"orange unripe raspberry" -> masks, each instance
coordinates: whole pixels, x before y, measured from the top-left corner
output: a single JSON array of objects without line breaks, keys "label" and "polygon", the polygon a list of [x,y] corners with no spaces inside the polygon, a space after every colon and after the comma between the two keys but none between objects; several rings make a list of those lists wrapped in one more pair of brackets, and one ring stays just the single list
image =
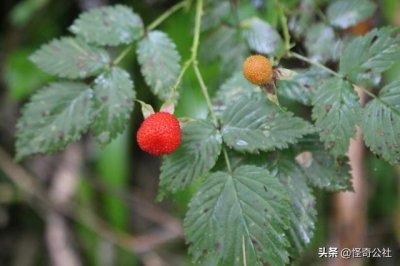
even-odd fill
[{"label": "orange unripe raspberry", "polygon": [[250,56],[244,61],[243,66],[243,73],[247,80],[254,84],[261,85],[268,84],[272,82],[273,78],[273,70],[271,62],[265,56],[259,55],[252,55],[254,56]]}]

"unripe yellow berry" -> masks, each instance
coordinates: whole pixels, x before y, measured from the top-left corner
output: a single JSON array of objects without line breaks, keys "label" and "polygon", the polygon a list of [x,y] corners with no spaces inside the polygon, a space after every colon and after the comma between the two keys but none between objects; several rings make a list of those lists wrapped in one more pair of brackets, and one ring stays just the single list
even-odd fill
[{"label": "unripe yellow berry", "polygon": [[245,60],[243,64],[243,73],[247,80],[254,84],[261,85],[268,84],[272,82],[273,78],[273,70],[271,62],[265,56],[259,55],[252,55]]}]

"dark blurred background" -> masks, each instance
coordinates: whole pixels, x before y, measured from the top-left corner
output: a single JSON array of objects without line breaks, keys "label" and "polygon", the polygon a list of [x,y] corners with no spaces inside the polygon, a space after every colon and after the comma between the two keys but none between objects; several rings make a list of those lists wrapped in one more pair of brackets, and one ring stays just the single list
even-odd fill
[{"label": "dark blurred background", "polygon": [[[18,164],[13,161],[15,125],[22,106],[34,92],[53,79],[38,69],[28,60],[28,56],[43,44],[54,38],[69,34],[67,29],[80,12],[96,6],[119,3],[129,5],[139,14],[147,25],[177,1],[161,0],[126,1],[96,0],[71,0],[67,1],[45,0],[1,0],[0,5],[0,222],[0,265],[26,266],[31,265],[150,265],[192,265],[183,239],[182,220],[194,187],[178,193],[160,203],[156,201],[160,160],[145,154],[138,149],[135,139],[135,132],[143,119],[136,105],[128,130],[104,149],[100,149],[89,134],[77,143],[69,145],[65,151],[50,156],[35,156]],[[400,167],[393,167],[361,148],[353,155],[359,171],[357,179],[363,189],[356,194],[342,193],[335,194],[316,191],[319,215],[316,231],[308,250],[295,264],[306,265],[343,265],[348,262],[318,258],[318,247],[347,247],[348,238],[352,239],[353,235],[345,228],[350,223],[361,231],[358,247],[381,248],[391,248],[393,259],[373,258],[362,260],[351,260],[352,265],[400,265],[399,251],[400,237]],[[176,43],[183,60],[189,56],[193,13],[180,11],[170,18],[161,26]],[[184,87],[189,89],[182,92],[176,114],[180,116],[202,117],[206,116],[206,106],[193,74],[189,71],[184,79]],[[377,13],[367,24],[367,30],[380,25],[400,25],[400,2],[396,0],[376,1],[379,7]],[[148,91],[138,69],[135,52],[131,52],[123,62],[133,77],[138,94],[138,98],[156,106],[160,104]],[[212,94],[224,78],[219,74],[218,62],[203,67],[204,76]],[[400,78],[400,63],[384,76],[387,81]],[[273,12],[266,10],[262,17],[268,21]],[[356,30],[352,34],[363,34]]]}]

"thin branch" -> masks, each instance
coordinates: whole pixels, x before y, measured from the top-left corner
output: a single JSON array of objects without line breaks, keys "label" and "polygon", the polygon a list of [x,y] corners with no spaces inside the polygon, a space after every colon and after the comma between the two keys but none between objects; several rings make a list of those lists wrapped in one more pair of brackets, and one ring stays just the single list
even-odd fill
[{"label": "thin branch", "polygon": [[147,27],[147,31],[150,31],[157,27],[169,17],[174,13],[182,8],[189,6],[190,1],[186,0],[182,0],[184,1],[179,2],[166,11],[155,20]]},{"label": "thin branch", "polygon": [[318,62],[313,61],[310,59],[306,57],[295,52],[290,52],[289,55],[291,57],[293,57],[305,62],[311,65],[317,66],[318,67],[324,70],[337,77],[342,78],[343,78],[343,76],[329,68]]}]

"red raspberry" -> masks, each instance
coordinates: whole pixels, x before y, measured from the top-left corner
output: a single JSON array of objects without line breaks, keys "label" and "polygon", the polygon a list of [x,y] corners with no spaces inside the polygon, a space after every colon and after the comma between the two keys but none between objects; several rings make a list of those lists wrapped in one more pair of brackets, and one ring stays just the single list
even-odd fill
[{"label": "red raspberry", "polygon": [[159,112],[149,116],[144,120],[139,129],[137,133],[137,141],[141,149],[153,155],[161,155],[171,153],[180,145],[181,141],[181,131],[180,127],[179,122],[175,116],[169,113],[165,112]]}]

